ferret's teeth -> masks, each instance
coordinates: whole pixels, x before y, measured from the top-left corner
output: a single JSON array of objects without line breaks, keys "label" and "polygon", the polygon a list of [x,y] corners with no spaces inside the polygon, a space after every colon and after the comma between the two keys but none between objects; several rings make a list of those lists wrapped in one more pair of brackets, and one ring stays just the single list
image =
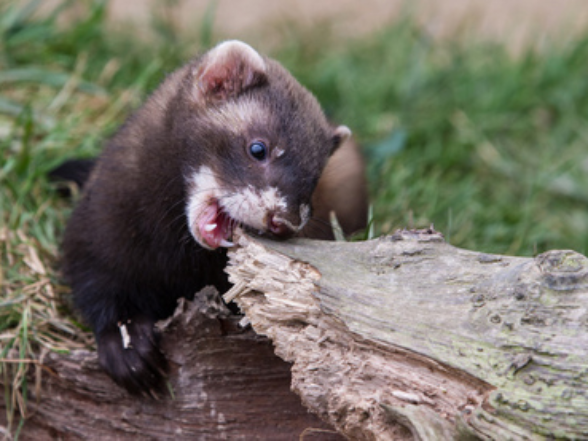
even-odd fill
[{"label": "ferret's teeth", "polygon": [[220,246],[228,248],[234,246],[234,243],[231,242],[223,239],[219,244]]},{"label": "ferret's teeth", "polygon": [[216,223],[214,224],[208,224],[204,226],[204,230],[207,232],[210,232],[217,228],[217,224]]}]

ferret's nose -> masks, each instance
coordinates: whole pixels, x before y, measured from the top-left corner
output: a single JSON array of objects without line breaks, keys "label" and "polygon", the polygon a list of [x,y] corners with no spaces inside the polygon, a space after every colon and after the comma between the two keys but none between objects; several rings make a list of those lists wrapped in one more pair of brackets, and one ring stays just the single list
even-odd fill
[{"label": "ferret's nose", "polygon": [[287,225],[283,218],[278,217],[274,214],[271,214],[268,218],[268,230],[273,234],[279,237],[284,237],[291,236],[293,233],[292,229]]}]

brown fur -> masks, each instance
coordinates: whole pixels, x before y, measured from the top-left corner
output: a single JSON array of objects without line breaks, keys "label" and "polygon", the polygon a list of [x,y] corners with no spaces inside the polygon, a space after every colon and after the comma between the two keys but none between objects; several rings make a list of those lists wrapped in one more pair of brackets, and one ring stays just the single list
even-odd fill
[{"label": "brown fur", "polygon": [[[204,286],[212,284],[222,291],[229,286],[223,270],[226,260],[226,250],[199,243],[200,214],[212,207],[221,207],[220,194],[235,195],[247,187],[253,195],[270,187],[283,196],[284,203],[268,210],[265,233],[283,235],[292,234],[291,227],[301,224],[322,171],[331,154],[350,134],[344,126],[336,128],[329,124],[315,98],[275,61],[262,57],[243,43],[231,42],[223,44],[171,74],[109,142],[88,179],[83,195],[67,226],[63,244],[63,271],[73,290],[75,304],[96,335],[100,362],[115,381],[134,393],[161,389],[166,363],[158,348],[154,322],[172,313],[179,297],[191,297]],[[362,226],[365,219],[365,184],[361,170],[363,165],[356,147],[346,143],[328,168],[314,198],[321,219],[333,208],[345,230],[349,232]],[[220,187],[209,196],[194,184],[194,176],[210,180]],[[252,156],[249,147],[260,139],[267,145],[267,157],[259,160]],[[310,237],[328,237],[328,227],[324,224],[304,232]],[[130,345],[122,345],[121,325],[131,338]],[[203,206],[190,202],[202,197]]]}]

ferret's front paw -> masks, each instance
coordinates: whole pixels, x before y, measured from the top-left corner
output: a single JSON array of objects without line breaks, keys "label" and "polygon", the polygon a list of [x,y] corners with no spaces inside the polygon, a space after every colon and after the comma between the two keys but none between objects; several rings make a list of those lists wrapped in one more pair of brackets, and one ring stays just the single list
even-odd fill
[{"label": "ferret's front paw", "polygon": [[125,388],[133,394],[145,394],[157,398],[163,390],[168,365],[165,357],[160,350],[158,344],[158,336],[154,327],[154,322],[144,318],[134,318],[110,327],[97,336],[99,361],[101,365],[116,383]]}]

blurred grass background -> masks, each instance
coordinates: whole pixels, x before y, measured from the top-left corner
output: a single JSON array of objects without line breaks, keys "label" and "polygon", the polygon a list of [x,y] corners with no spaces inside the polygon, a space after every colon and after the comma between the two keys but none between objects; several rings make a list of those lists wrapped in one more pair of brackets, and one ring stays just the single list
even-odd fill
[{"label": "blurred grass background", "polygon": [[[486,252],[531,256],[553,248],[568,248],[588,253],[588,31],[573,40],[522,51],[514,57],[504,46],[461,38],[434,40],[409,15],[377,32],[343,43],[329,34],[329,24],[311,30],[288,26],[275,29],[282,42],[269,54],[280,61],[317,96],[331,119],[349,125],[363,146],[368,165],[376,233],[381,235],[403,227],[427,227],[432,223],[455,246]],[[106,27],[104,2],[61,2],[53,12],[40,16],[36,12],[39,0],[21,4],[0,0],[0,359],[14,362],[1,364],[0,381],[4,386],[9,427],[15,410],[25,408],[27,383],[22,383],[28,359],[40,349],[65,350],[86,344],[87,336],[65,317],[59,299],[68,289],[60,285],[57,271],[58,242],[73,204],[56,196],[54,187],[47,179],[47,172],[68,157],[95,157],[104,141],[167,73],[224,36],[215,34],[212,24],[213,6],[202,18],[194,37],[184,38],[162,12],[153,22],[154,34],[148,38]],[[76,12],[66,24],[59,19],[75,5]],[[22,388],[9,387],[18,379]]]}]

